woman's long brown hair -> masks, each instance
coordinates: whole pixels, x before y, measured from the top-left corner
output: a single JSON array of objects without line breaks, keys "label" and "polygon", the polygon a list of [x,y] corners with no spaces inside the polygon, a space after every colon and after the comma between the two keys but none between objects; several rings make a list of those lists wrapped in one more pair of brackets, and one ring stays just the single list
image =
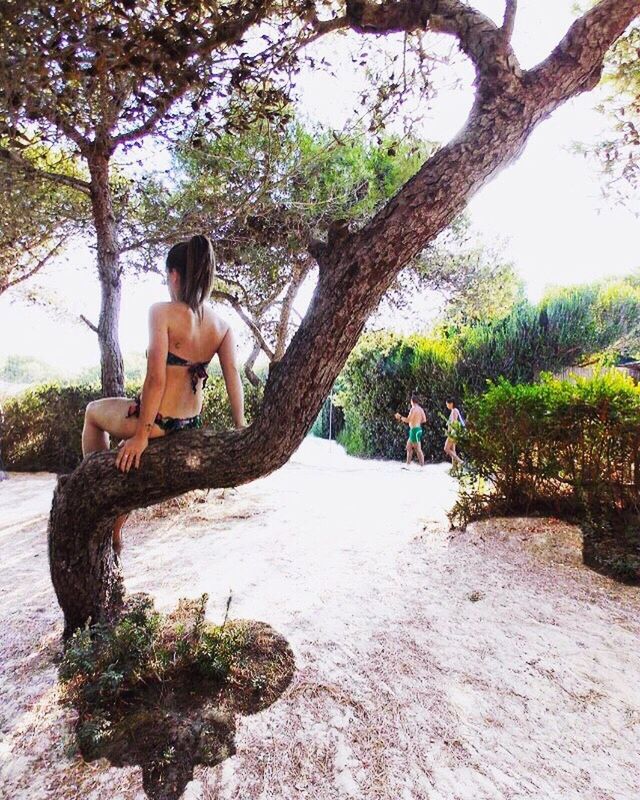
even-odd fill
[{"label": "woman's long brown hair", "polygon": [[180,277],[179,299],[184,302],[200,317],[202,316],[202,306],[204,302],[210,295],[215,273],[215,256],[210,239],[204,235],[195,235],[187,242],[181,242],[175,245],[169,250],[166,261],[167,271],[176,270]]}]

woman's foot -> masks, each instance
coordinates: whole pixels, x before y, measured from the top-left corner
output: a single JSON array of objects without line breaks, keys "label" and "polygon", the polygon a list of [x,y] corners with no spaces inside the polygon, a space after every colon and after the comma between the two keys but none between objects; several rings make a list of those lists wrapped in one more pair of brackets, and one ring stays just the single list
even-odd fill
[{"label": "woman's foot", "polygon": [[122,529],[130,514],[124,514],[118,516],[114,525],[112,542],[114,551],[118,557],[121,555],[122,547]]}]

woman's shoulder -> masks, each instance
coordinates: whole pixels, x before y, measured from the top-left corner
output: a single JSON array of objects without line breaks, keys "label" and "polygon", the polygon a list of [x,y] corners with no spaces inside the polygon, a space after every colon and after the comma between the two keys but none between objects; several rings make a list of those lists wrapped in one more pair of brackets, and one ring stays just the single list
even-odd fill
[{"label": "woman's shoulder", "polygon": [[174,305],[174,303],[167,301],[159,301],[151,305],[149,309],[149,316],[152,318],[156,318],[166,316],[170,313],[170,307]]},{"label": "woman's shoulder", "polygon": [[222,335],[223,335],[230,329],[230,325],[226,319],[218,313],[215,310],[210,304],[205,303],[203,307],[203,312],[205,321],[209,325]]}]

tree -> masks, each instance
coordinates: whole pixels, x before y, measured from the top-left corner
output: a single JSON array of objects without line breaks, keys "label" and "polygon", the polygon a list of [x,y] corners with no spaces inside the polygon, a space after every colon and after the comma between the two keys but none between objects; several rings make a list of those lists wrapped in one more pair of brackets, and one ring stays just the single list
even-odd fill
[{"label": "tree", "polygon": [[[160,257],[159,249],[194,230],[206,230],[212,237],[218,257],[218,281],[212,296],[235,310],[252,335],[255,345],[245,364],[245,376],[256,386],[261,382],[252,367],[261,351],[269,361],[279,361],[299,323],[293,307],[300,288],[316,267],[308,246],[335,218],[352,225],[362,225],[378,211],[418,169],[436,145],[380,134],[373,136],[360,130],[338,133],[317,128],[309,131],[292,119],[288,124],[275,126],[261,120],[240,133],[228,133],[210,140],[193,130],[177,148],[171,173],[173,188],[153,179],[143,186],[131,251],[145,265]],[[385,308],[401,311],[416,291],[436,290],[446,297],[450,320],[469,323],[481,315],[507,313],[522,288],[511,266],[500,263],[498,254],[470,241],[468,221],[462,216],[403,270],[383,298]]]},{"label": "tree", "polygon": [[336,218],[362,225],[414,174],[434,146],[380,135],[377,140],[361,131],[340,134],[320,129],[308,130],[292,119],[287,124],[275,126],[262,119],[244,131],[229,133],[207,140],[197,129],[189,134],[175,151],[171,186],[151,179],[142,190],[137,218],[138,233],[129,247],[136,258],[147,264],[161,254],[157,250],[196,230],[207,231],[213,240],[217,256],[218,281],[211,296],[234,309],[251,332],[255,346],[245,365],[246,376],[255,386],[260,383],[252,368],[261,350],[270,361],[280,361],[297,323],[292,320],[297,293],[316,265],[308,249],[310,242]]},{"label": "tree", "polygon": [[[313,8],[304,14],[316,40],[333,30],[346,29],[363,36],[380,36],[399,31],[415,33],[426,29],[454,37],[476,71],[476,96],[466,124],[453,140],[438,150],[377,214],[361,228],[352,231],[338,220],[329,226],[326,239],[311,248],[319,269],[318,283],[304,319],[281,360],[271,365],[260,412],[250,428],[234,432],[190,431],[152,443],[139,471],[125,475],[114,470],[114,453],[98,453],[87,459],[74,473],[59,480],[50,517],[49,552],[54,586],[65,616],[67,634],[90,619],[96,620],[117,613],[122,592],[121,574],[112,554],[111,537],[114,516],[201,487],[235,486],[262,476],[285,463],[308,431],[366,321],[399,272],[460,214],[476,191],[519,156],[534,128],[567,100],[597,85],[607,50],[640,13],[637,0],[603,0],[574,22],[561,42],[536,68],[522,70],[510,42],[516,8],[516,0],[508,0],[503,24],[499,26],[471,6],[458,0],[401,0],[377,5],[351,0],[326,21],[320,23]],[[104,170],[104,155],[92,168]]]},{"label": "tree", "polygon": [[[3,143],[0,156],[12,180],[18,177],[37,178],[74,189],[90,199],[95,233],[97,269],[101,287],[101,308],[97,331],[101,353],[103,393],[120,396],[124,385],[123,365],[118,339],[122,270],[120,261],[119,218],[128,198],[119,194],[113,180],[113,161],[116,154],[136,147],[162,124],[165,134],[178,123],[180,115],[194,114],[214,96],[223,101],[232,86],[241,87],[252,59],[243,50],[243,35],[275,12],[276,6],[262,0],[241,0],[220,6],[213,0],[113,0],[61,0],[52,4],[19,0],[0,0],[0,138]],[[25,141],[31,147],[69,151],[85,165],[87,177],[71,176],[52,170],[35,170],[33,162],[24,156]],[[279,42],[264,44],[264,52],[258,53],[266,71],[296,37],[281,29],[282,47]],[[295,1],[277,6],[278,11],[295,19],[300,10]],[[277,93],[264,91],[257,106],[266,111]]]}]

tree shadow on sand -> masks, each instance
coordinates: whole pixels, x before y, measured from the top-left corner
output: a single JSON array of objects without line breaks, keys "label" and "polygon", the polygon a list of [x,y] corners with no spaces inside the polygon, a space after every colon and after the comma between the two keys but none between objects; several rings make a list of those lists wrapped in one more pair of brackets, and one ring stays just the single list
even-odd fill
[{"label": "tree shadow on sand", "polygon": [[294,657],[285,639],[264,622],[238,620],[216,627],[204,623],[205,596],[197,601],[180,601],[177,610],[165,618],[156,612],[150,599],[138,594],[128,599],[123,615],[114,627],[80,631],[69,643],[61,669],[66,700],[78,710],[76,733],[80,751],[87,762],[103,757],[118,767],[138,765],[142,768],[144,789],[151,800],[178,800],[198,765],[214,766],[235,753],[236,715],[249,715],[262,711],[278,699],[291,681],[295,667]]}]

